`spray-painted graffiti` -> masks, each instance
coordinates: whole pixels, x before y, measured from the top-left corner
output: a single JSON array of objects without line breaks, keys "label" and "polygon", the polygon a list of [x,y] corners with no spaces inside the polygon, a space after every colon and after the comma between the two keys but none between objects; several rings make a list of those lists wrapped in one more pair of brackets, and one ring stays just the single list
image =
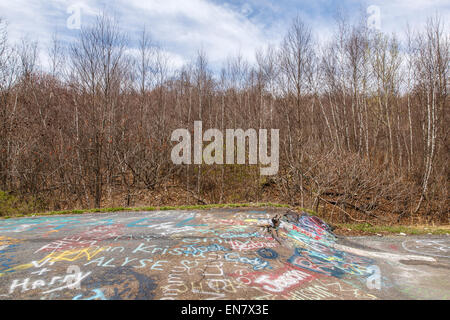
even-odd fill
[{"label": "spray-painted graffiti", "polygon": [[230,249],[229,249],[217,244],[213,244],[211,245],[206,246],[192,245],[185,245],[182,247],[186,249],[182,252],[187,256],[192,255],[192,256],[197,257],[204,257],[204,253],[208,252],[225,251],[230,251]]},{"label": "spray-painted graffiti", "polygon": [[258,250],[257,251],[258,255],[265,259],[274,259],[278,258],[278,253],[275,251],[269,248],[262,248]]},{"label": "spray-painted graffiti", "polygon": [[402,243],[404,249],[410,252],[427,255],[439,257],[450,258],[450,239],[419,239],[417,240],[407,240]]},{"label": "spray-painted graffiti", "polygon": [[278,246],[279,245],[277,242],[273,241],[253,241],[249,240],[245,241],[233,240],[228,241],[228,243],[231,247],[232,250],[240,251],[244,251],[260,249],[265,248],[274,248]]},{"label": "spray-painted graffiti", "polygon": [[83,298],[83,294],[76,295],[73,299],[74,300],[109,300],[107,299],[106,299],[102,290],[97,288],[98,289],[95,289],[91,290],[93,294],[92,296],[85,298]]},{"label": "spray-painted graffiti", "polygon": [[333,281],[317,278],[310,282],[308,286],[296,289],[288,293],[285,297],[286,299],[299,300],[338,300],[336,299],[344,300],[348,299],[371,300],[376,300],[377,297],[351,285],[344,282],[333,280]]},{"label": "spray-painted graffiti", "polygon": [[232,274],[231,276],[235,277],[238,281],[250,286],[256,286],[260,287],[266,292],[278,294],[283,294],[293,289],[298,286],[317,278],[314,274],[304,271],[287,266],[286,266],[278,270],[270,273],[266,272],[256,272],[243,274]]},{"label": "spray-painted graffiti", "polygon": [[107,239],[116,237],[122,234],[123,225],[119,224],[113,224],[111,225],[107,225],[94,227],[80,234],[80,235],[65,237],[60,240],[56,240],[40,248],[35,252],[46,251],[58,251],[74,249],[94,246],[98,243],[102,241]]},{"label": "spray-painted graffiti", "polygon": [[344,252],[332,249],[328,249],[327,252],[323,252],[305,249],[303,248],[296,248],[293,256],[291,256],[287,261],[295,266],[315,272],[339,278],[346,274],[357,275],[366,277],[371,275],[372,271],[367,268],[373,264],[373,260],[357,256]]},{"label": "spray-painted graffiti", "polygon": [[[373,260],[334,249],[332,244],[337,240],[327,225],[319,219],[305,214],[291,217],[274,226],[272,219],[273,215],[265,211],[253,210],[203,212],[158,211],[138,213],[117,213],[101,215],[43,217],[0,220],[0,281],[6,285],[0,287],[0,299],[21,298],[90,300],[141,299],[199,299],[203,300],[232,299],[243,297],[257,299],[282,299],[333,298],[335,287],[315,281],[329,277],[344,287],[340,281],[356,279],[356,283],[364,288],[366,278],[373,274]],[[73,274],[67,273],[70,267],[81,270]],[[276,232],[269,232],[267,226],[271,226]]]},{"label": "spray-painted graffiti", "polygon": [[8,270],[17,263],[16,253],[20,246],[22,240],[9,237],[0,236],[0,274]]},{"label": "spray-painted graffiti", "polygon": [[[152,300],[154,297],[154,292],[157,287],[155,280],[128,267],[119,267],[111,270],[108,269],[104,272],[100,272],[93,276],[92,276],[83,283],[85,288],[87,289],[85,294],[77,295],[72,299],[91,296],[92,299],[117,300]],[[96,293],[97,297],[93,298],[92,296],[92,292]],[[98,288],[102,288],[100,292]]]},{"label": "spray-painted graffiti", "polygon": [[64,276],[53,276],[50,281],[43,278],[38,278],[32,279],[28,278],[22,279],[14,279],[9,287],[9,294],[12,294],[16,292],[16,290],[22,292],[20,293],[25,293],[26,291],[39,289],[43,291],[43,294],[46,294],[67,289],[72,289],[75,287],[79,287],[82,281],[89,276],[91,272],[82,273],[81,271],[74,274],[68,274]]},{"label": "spray-painted graffiti", "polygon": [[224,255],[224,257],[226,261],[243,263],[248,264],[249,264],[254,267],[252,268],[255,270],[265,269],[266,268],[271,269],[270,263],[269,262],[259,258],[258,257],[254,258],[249,258],[244,256],[240,256],[240,254],[236,252],[231,252],[233,253],[228,253]]}]

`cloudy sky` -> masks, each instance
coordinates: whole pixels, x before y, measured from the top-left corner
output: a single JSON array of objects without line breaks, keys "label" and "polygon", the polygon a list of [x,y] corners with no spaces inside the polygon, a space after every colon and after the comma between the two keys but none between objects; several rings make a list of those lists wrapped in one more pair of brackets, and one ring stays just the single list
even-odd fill
[{"label": "cloudy sky", "polygon": [[[278,43],[283,36],[292,18],[298,14],[310,25],[319,39],[326,39],[333,31],[335,13],[338,8],[351,19],[359,16],[371,6],[379,8],[380,26],[381,30],[389,33],[394,32],[400,34],[404,32],[407,22],[414,27],[420,28],[428,16],[438,13],[444,21],[450,21],[450,0],[369,0],[365,1],[349,0],[179,0],[0,0],[0,16],[8,22],[9,37],[12,42],[17,41],[25,36],[32,40],[38,40],[41,48],[41,58],[45,61],[45,49],[55,31],[65,41],[70,42],[80,32],[76,27],[76,15],[80,12],[81,26],[90,24],[97,13],[104,11],[112,13],[119,19],[121,28],[133,39],[144,26],[150,31],[152,38],[156,41],[167,51],[175,65],[180,65],[192,59],[200,47],[207,53],[210,63],[214,66],[219,66],[228,56],[238,52],[245,58],[253,62],[255,50],[269,43]],[[376,18],[371,12],[372,18]]]}]

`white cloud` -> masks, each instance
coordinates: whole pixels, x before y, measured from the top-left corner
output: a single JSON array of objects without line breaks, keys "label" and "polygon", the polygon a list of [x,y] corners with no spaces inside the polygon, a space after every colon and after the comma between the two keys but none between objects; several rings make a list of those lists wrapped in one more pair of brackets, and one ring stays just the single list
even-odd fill
[{"label": "white cloud", "polygon": [[92,16],[100,13],[85,0],[54,0],[50,1],[28,0],[0,0],[0,17],[8,22],[8,37],[11,45],[17,44],[24,38],[31,41],[37,41],[41,65],[45,70],[49,65],[48,49],[51,45],[53,35],[57,33],[60,40],[67,41],[71,41],[78,31],[72,31],[67,29],[66,24],[67,20],[70,15],[67,10],[70,6],[75,5],[80,7],[84,16]]},{"label": "white cloud", "polygon": [[405,32],[407,23],[412,27],[420,30],[426,22],[427,18],[439,14],[443,21],[450,21],[450,3],[446,0],[398,0],[394,1],[388,0],[373,0],[369,3],[371,4],[379,6],[381,13],[381,27],[382,31],[389,33],[395,32],[399,37],[403,37],[403,33]]},{"label": "white cloud", "polygon": [[144,1],[134,0],[127,1],[130,12],[140,11],[145,16],[147,24],[154,37],[173,48],[182,48],[186,57],[192,58],[200,47],[204,49],[213,64],[225,60],[230,53],[240,51],[246,59],[253,59],[255,49],[261,46],[268,40],[260,26],[250,21],[246,15],[251,9],[247,6],[244,12],[233,10],[226,6],[217,5],[205,0],[193,0],[187,1],[167,0],[163,1],[157,0]]},{"label": "white cloud", "polygon": [[358,16],[362,9],[370,5],[378,5],[381,10],[381,29],[389,33],[395,31],[401,37],[407,22],[414,27],[419,27],[425,22],[426,17],[438,12],[444,21],[450,21],[450,5],[447,0],[368,0],[364,1],[354,0],[341,0],[334,2],[327,0],[293,0],[252,0],[227,2],[223,0],[58,0],[45,1],[39,0],[0,0],[0,17],[8,19],[10,39],[14,42],[26,34],[32,40],[40,41],[41,54],[45,60],[45,52],[55,30],[63,40],[69,41],[78,34],[76,30],[68,30],[66,24],[69,14],[66,10],[72,5],[79,5],[82,10],[82,24],[88,23],[94,15],[105,9],[119,17],[121,27],[132,37],[137,38],[137,34],[145,24],[154,38],[167,52],[171,59],[177,66],[194,58],[197,51],[201,48],[207,53],[210,62],[217,69],[229,56],[238,52],[247,60],[254,61],[254,50],[270,43],[280,41],[286,31],[291,19],[295,14],[300,13],[311,27],[318,39],[322,41],[330,37],[334,27],[334,21],[331,12],[339,5],[343,4],[351,18]]}]

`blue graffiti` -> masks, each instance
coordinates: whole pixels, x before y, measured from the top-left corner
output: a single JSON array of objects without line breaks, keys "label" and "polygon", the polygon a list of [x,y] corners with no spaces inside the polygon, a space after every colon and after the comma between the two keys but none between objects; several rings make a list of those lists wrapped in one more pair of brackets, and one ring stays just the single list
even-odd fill
[{"label": "blue graffiti", "polygon": [[362,276],[366,277],[371,275],[367,268],[373,264],[373,260],[367,258],[361,257],[341,251],[329,248],[324,252],[315,251],[303,248],[296,248],[293,255],[286,261],[300,268],[334,277],[341,278],[346,274]]},{"label": "blue graffiti", "polygon": [[262,237],[264,236],[257,232],[251,233],[236,233],[228,232],[230,233],[225,233],[220,235],[221,238],[245,238],[258,237]]},{"label": "blue graffiti", "polygon": [[278,258],[278,253],[275,251],[269,248],[262,248],[258,250],[257,249],[258,256],[259,254],[262,258],[269,259],[274,259]]},{"label": "blue graffiti", "polygon": [[[156,223],[157,222],[163,219],[164,218],[158,217],[148,217],[150,218],[145,218],[139,219],[126,225],[126,227],[147,227],[155,225]],[[149,222],[153,222],[155,223],[143,224],[143,222]]]},{"label": "blue graffiti", "polygon": [[[12,268],[15,264],[17,264],[14,259],[16,256],[15,254],[6,256],[7,253],[13,253],[17,251],[15,248],[21,246],[17,244],[11,244],[1,250],[0,251],[0,272],[3,272],[7,270]],[[10,272],[12,271],[8,271],[6,272]]]},{"label": "blue graffiti", "polygon": [[240,256],[239,254],[235,252],[230,252],[232,253],[225,253],[224,257],[226,261],[237,262],[248,264],[252,265],[254,270],[268,269],[272,269],[269,262],[261,259],[257,257],[252,259],[250,258]]},{"label": "blue graffiti", "polygon": [[195,217],[191,217],[191,218],[186,219],[176,224],[175,226],[177,227],[192,226],[190,227],[203,226],[208,226],[205,224],[188,224],[186,223],[192,220],[196,218]]},{"label": "blue graffiti", "polygon": [[93,289],[92,292],[94,292],[94,295],[90,297],[86,298],[82,298],[83,296],[82,294],[78,295],[73,298],[73,300],[93,300],[97,299],[102,300],[107,300],[103,293],[101,289]]},{"label": "blue graffiti", "polygon": [[106,218],[93,221],[82,221],[75,217],[42,217],[38,218],[32,218],[10,219],[6,221],[0,221],[0,232],[16,232],[40,230],[46,231],[51,230],[69,230],[85,226],[106,226],[111,225],[115,223],[114,219]]},{"label": "blue graffiti", "polygon": [[203,253],[209,252],[226,251],[231,251],[231,250],[222,246],[218,244],[214,244],[206,246],[201,246],[194,244],[192,245],[187,245],[183,246],[183,248],[187,248],[189,249],[183,251],[183,253],[187,256],[191,255],[195,257],[204,257]]}]

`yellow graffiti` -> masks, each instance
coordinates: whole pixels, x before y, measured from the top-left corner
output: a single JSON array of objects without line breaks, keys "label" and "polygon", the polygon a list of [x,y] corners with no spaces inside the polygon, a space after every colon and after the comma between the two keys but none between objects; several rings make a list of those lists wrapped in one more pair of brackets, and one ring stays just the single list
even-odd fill
[{"label": "yellow graffiti", "polygon": [[[68,250],[60,252],[53,252],[37,262],[37,265],[40,265],[46,262],[54,263],[60,261],[67,261],[72,262],[84,257],[89,261],[96,255],[106,249],[103,247],[86,247],[88,248],[83,248],[71,250]],[[4,273],[0,273],[0,277],[4,276],[6,273],[15,271],[28,269],[33,267],[35,265],[32,263],[18,265],[4,271]]]},{"label": "yellow graffiti", "polygon": [[59,232],[59,230],[52,230],[42,235],[45,237],[49,236],[51,233]]},{"label": "yellow graffiti", "polygon": [[50,263],[51,262],[64,261],[68,261],[72,262],[84,257],[89,261],[96,255],[105,249],[104,247],[88,247],[86,248],[76,249],[59,252],[53,252],[48,255],[39,262],[43,262],[48,259]]},{"label": "yellow graffiti", "polygon": [[[4,236],[0,236],[0,246],[7,246],[23,242],[23,240],[21,239],[17,239]],[[7,271],[12,270],[16,270],[14,266],[13,268],[7,270],[6,269],[4,273],[0,273],[0,277],[4,276]]]},{"label": "yellow graffiti", "polygon": [[9,246],[10,245],[22,242],[23,240],[20,239],[16,239],[4,236],[0,236],[0,246],[7,245]]},{"label": "yellow graffiti", "polygon": [[0,274],[0,277],[4,276],[6,273],[15,271],[20,270],[24,270],[33,267],[33,264],[31,263],[27,263],[29,264],[24,264],[15,266],[9,269],[5,270],[5,272]]}]

